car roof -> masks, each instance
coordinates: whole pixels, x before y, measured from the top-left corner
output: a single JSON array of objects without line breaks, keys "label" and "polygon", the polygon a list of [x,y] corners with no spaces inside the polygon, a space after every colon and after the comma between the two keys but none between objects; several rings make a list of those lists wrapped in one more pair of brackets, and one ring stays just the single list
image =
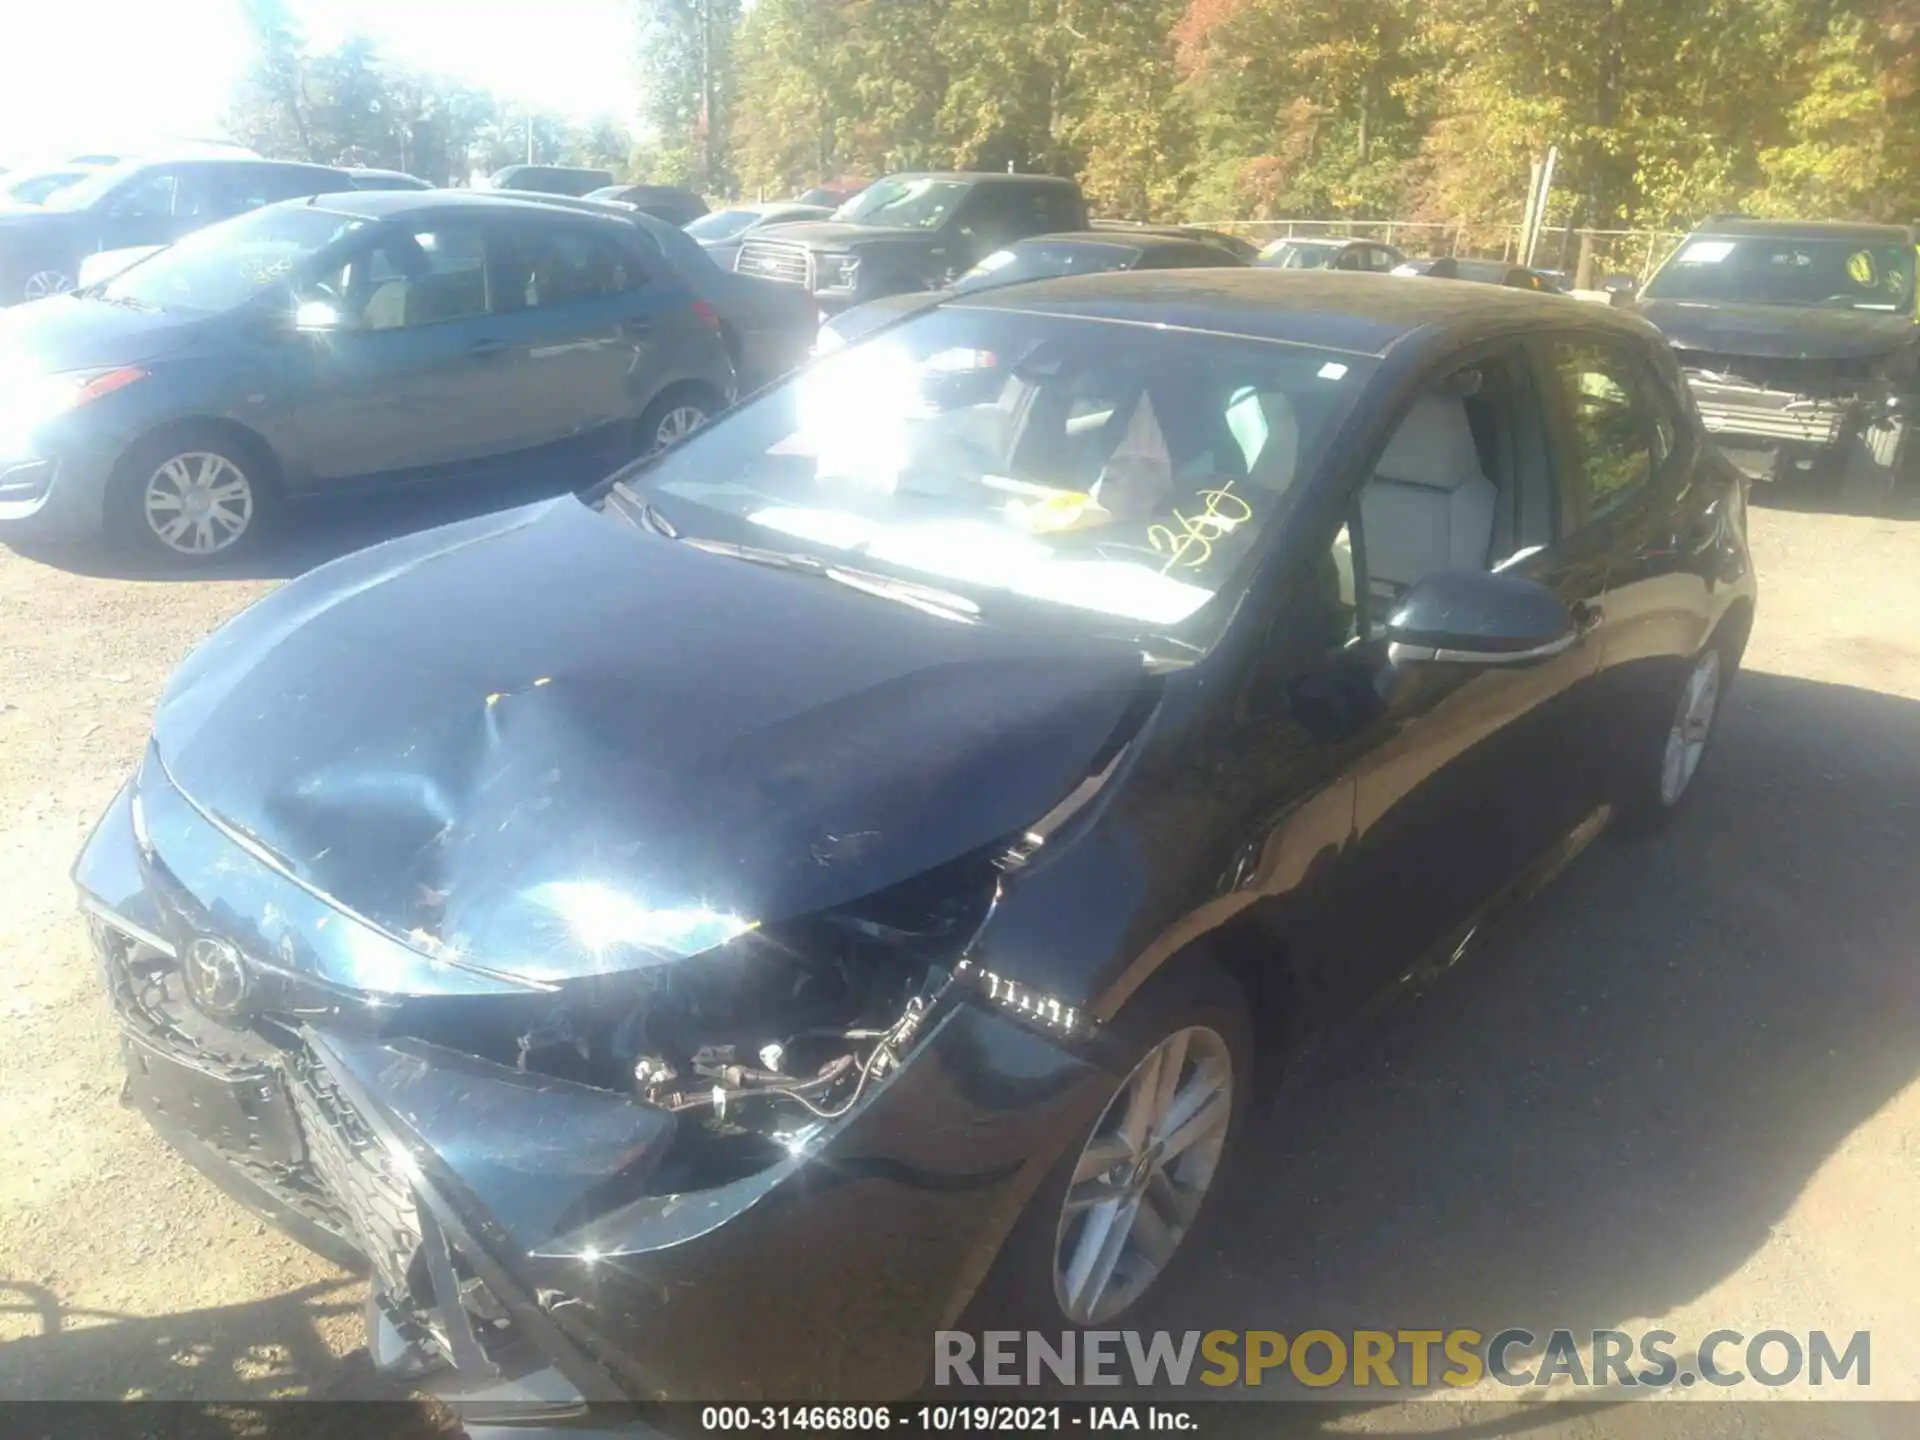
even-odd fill
[{"label": "car roof", "polygon": [[1024,237],[1009,243],[1007,249],[1062,243],[1097,245],[1111,247],[1133,247],[1143,249],[1204,246],[1208,243],[1198,237],[1151,230],[1133,231],[1114,229],[1048,233]]},{"label": "car roof", "polygon": [[1608,308],[1564,296],[1462,281],[1424,280],[1417,284],[1387,275],[1245,267],[1183,271],[1131,270],[1046,279],[982,290],[945,303],[954,307],[995,309],[1194,330],[1230,337],[1304,344],[1378,357],[1415,334],[1461,338],[1522,328],[1550,328],[1557,324],[1612,330],[1643,341],[1652,332],[1644,322]]},{"label": "car roof", "polygon": [[551,197],[533,193],[503,194],[490,190],[368,190],[328,194],[294,202],[369,221],[423,212],[499,211],[504,208],[531,211],[565,209],[625,218],[629,209],[614,202],[597,202],[589,206],[567,202],[568,197]]},{"label": "car roof", "polygon": [[1764,220],[1735,217],[1713,217],[1690,235],[1688,239],[1721,238],[1837,239],[1882,244],[1906,244],[1914,242],[1914,232],[1908,226],[1849,222],[1774,220]]},{"label": "car roof", "polygon": [[129,158],[107,168],[130,174],[142,169],[189,164],[222,167],[267,167],[326,172],[337,175],[349,173],[341,167],[309,162],[272,159],[248,153],[226,153],[215,151],[186,151],[177,153],[149,153]]},{"label": "car roof", "polygon": [[897,180],[930,180],[964,182],[970,183],[988,181],[1000,183],[1058,186],[1073,186],[1076,182],[1064,177],[1022,173],[951,171],[903,171],[890,174],[882,178]]}]

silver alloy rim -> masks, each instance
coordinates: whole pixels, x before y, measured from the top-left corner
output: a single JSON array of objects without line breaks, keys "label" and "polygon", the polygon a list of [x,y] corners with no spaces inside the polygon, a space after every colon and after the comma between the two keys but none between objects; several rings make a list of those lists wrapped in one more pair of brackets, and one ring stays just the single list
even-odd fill
[{"label": "silver alloy rim", "polygon": [[1101,1322],[1130,1306],[1154,1283],[1187,1235],[1217,1173],[1231,1115],[1233,1081],[1231,1056],[1225,1040],[1212,1029],[1195,1025],[1169,1035],[1140,1061],[1108,1104],[1077,1161],[1057,1227],[1053,1269],[1055,1296],[1068,1319],[1081,1326]]},{"label": "silver alloy rim", "polygon": [[694,405],[683,405],[670,410],[662,419],[656,431],[655,442],[656,448],[663,448],[678,442],[703,426],[707,418],[704,411]]},{"label": "silver alloy rim", "polygon": [[1683,687],[1667,737],[1663,757],[1660,791],[1663,803],[1671,807],[1684,795],[1698,767],[1709,737],[1716,710],[1720,676],[1720,658],[1716,649],[1708,647],[1696,662]]},{"label": "silver alloy rim", "polygon": [[74,282],[70,276],[57,270],[43,270],[30,275],[25,282],[23,289],[23,300],[32,301],[68,292],[73,288]]},{"label": "silver alloy rim", "polygon": [[233,545],[250,526],[255,501],[248,477],[229,458],[212,452],[191,452],[168,459],[152,473],[144,490],[143,505],[147,525],[158,540],[176,553],[197,557],[211,556]]}]

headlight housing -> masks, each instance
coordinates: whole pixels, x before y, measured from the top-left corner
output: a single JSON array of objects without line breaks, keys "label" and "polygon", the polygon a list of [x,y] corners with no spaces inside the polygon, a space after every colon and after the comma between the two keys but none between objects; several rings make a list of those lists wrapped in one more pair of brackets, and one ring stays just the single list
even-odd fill
[{"label": "headlight housing", "polygon": [[816,289],[823,291],[835,291],[850,292],[856,288],[860,259],[856,254],[824,254],[817,257],[816,266]]},{"label": "headlight housing", "polygon": [[115,367],[49,374],[28,371],[0,377],[0,456],[21,456],[30,454],[38,430],[52,419],[147,377],[148,371],[137,367]]}]

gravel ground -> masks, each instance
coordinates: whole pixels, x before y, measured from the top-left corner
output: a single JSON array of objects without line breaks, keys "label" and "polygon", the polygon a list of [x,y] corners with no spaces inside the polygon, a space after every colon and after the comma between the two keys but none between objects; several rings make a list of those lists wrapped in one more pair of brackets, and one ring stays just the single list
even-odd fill
[{"label": "gravel ground", "polygon": [[[1920,831],[1920,523],[1757,508],[1752,528],[1764,589],[1757,632],[1694,808],[1671,833],[1649,843],[1602,842],[1428,995],[1388,1016],[1378,1039],[1329,1067],[1297,1114],[1255,1118],[1214,1263],[1190,1304],[1199,1326],[1664,1326],[1688,1342],[1715,1328],[1873,1331],[1873,1398],[1920,1398],[1920,982],[1914,962],[1920,907],[1912,866]],[[257,1399],[368,1393],[357,1283],[257,1223],[177,1160],[121,1105],[114,1032],[87,955],[66,872],[87,829],[136,759],[164,677],[208,631],[303,565],[392,529],[449,517],[420,503],[384,516],[324,519],[256,575],[189,582],[89,573],[0,550],[0,1146],[0,1397]],[[1331,1428],[1434,1429],[1432,1414],[1344,1411]]]}]

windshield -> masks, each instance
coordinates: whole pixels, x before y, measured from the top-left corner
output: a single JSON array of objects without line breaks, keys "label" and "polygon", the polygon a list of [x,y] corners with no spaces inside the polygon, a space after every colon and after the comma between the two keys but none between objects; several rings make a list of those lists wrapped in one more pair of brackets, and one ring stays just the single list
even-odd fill
[{"label": "windshield", "polygon": [[759,218],[758,212],[742,209],[711,211],[684,226],[686,233],[701,241],[716,241],[731,238],[744,232]]},{"label": "windshield", "polygon": [[1260,253],[1261,265],[1274,268],[1292,268],[1311,269],[1328,267],[1342,247],[1332,244],[1283,240],[1273,243]]},{"label": "windshield", "polygon": [[1234,580],[1262,534],[1286,515],[1372,363],[1310,347],[1116,327],[1099,321],[960,308],[929,313],[816,361],[799,375],[663,457],[631,483],[679,536],[798,553],[943,587],[984,605],[1016,595],[1124,623],[1127,634],[1178,626]]},{"label": "windshield", "polygon": [[47,201],[52,195],[84,178],[89,172],[82,170],[38,172],[0,182],[0,190],[8,200],[18,204],[39,205]]},{"label": "windshield", "polygon": [[359,228],[364,221],[303,205],[261,210],[200,230],[107,281],[95,292],[103,300],[168,311],[223,313],[241,306],[274,283],[289,280],[302,263],[339,238]]},{"label": "windshield", "polygon": [[1915,251],[1907,245],[1870,243],[1844,238],[1789,239],[1744,237],[1690,239],[1658,272],[1642,294],[1649,299],[1832,307],[1907,313],[1915,308]]},{"label": "windshield", "polygon": [[1025,244],[993,253],[960,277],[953,288],[962,294],[1006,284],[1061,275],[1128,269],[1143,253],[1135,246],[1082,242]]},{"label": "windshield", "polygon": [[868,187],[833,213],[833,220],[872,226],[926,229],[937,228],[952,212],[970,187],[967,182],[919,178],[882,180]]},{"label": "windshield", "polygon": [[42,203],[45,209],[61,211],[78,211],[90,209],[97,202],[118,187],[120,183],[135,173],[141,167],[131,164],[122,164],[93,172],[72,184],[52,191]]}]

